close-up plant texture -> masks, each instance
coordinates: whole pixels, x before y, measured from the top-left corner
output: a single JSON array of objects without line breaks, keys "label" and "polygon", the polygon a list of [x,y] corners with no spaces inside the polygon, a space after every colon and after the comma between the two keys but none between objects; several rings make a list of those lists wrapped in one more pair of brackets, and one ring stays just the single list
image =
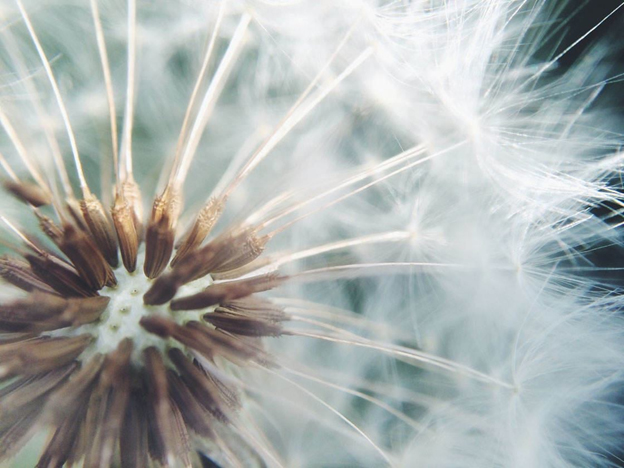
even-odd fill
[{"label": "close-up plant texture", "polygon": [[624,326],[622,286],[623,170],[621,103],[623,3],[596,0],[579,4],[545,0],[0,0],[0,278],[0,465],[10,467],[296,467],[580,467],[621,466],[624,425]]}]

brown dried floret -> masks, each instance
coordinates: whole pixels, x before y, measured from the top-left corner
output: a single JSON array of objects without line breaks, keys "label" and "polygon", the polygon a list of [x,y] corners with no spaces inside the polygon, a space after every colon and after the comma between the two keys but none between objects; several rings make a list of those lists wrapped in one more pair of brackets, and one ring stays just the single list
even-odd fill
[{"label": "brown dried floret", "polygon": [[272,289],[280,285],[284,280],[284,278],[272,273],[247,279],[215,284],[196,294],[189,296],[177,299],[171,302],[171,310],[195,310],[205,308],[214,305],[246,297],[256,293]]},{"label": "brown dried floret", "polygon": [[41,228],[48,236],[70,260],[78,273],[92,289],[98,290],[106,286],[113,286],[117,284],[115,276],[110,266],[91,238],[85,232],[68,222],[64,222],[62,227],[57,226],[51,219],[38,213]]},{"label": "brown dried floret", "polygon": [[108,263],[114,268],[118,266],[118,248],[116,234],[114,228],[101,203],[94,195],[89,194],[80,203],[83,216],[95,243]]},{"label": "brown dried floret", "polygon": [[29,375],[38,374],[66,365],[80,355],[92,341],[93,337],[85,334],[70,338],[52,338],[42,337],[0,345],[0,378],[16,374]]},{"label": "brown dried floret", "polygon": [[115,203],[112,209],[111,213],[116,231],[123,263],[126,269],[131,273],[135,271],[140,237],[137,231],[137,224],[135,218],[135,213],[131,205],[123,196],[118,194],[115,199]]},{"label": "brown dried floret", "polygon": [[175,227],[181,206],[181,197],[173,191],[169,190],[161,197],[158,197],[154,202],[150,219],[146,233],[146,245],[144,271],[146,276],[153,279],[159,275],[166,267],[173,251],[175,235]]},{"label": "brown dried floret", "polygon": [[118,283],[111,268],[93,242],[90,237],[69,223],[63,224],[63,237],[61,241],[58,245],[61,250],[70,260],[82,278],[93,288],[98,290],[106,286],[113,286]]},{"label": "brown dried floret", "polygon": [[205,206],[199,212],[193,225],[177,248],[176,254],[171,263],[174,266],[188,256],[192,252],[199,248],[218,220],[225,206],[226,199],[222,197],[220,198],[211,198]]},{"label": "brown dried floret", "polygon": [[27,292],[39,291],[51,294],[55,293],[54,289],[42,281],[33,271],[28,263],[11,257],[0,257],[0,276],[9,283]]},{"label": "brown dried floret", "polygon": [[43,281],[61,295],[68,297],[88,297],[97,295],[97,291],[86,283],[72,266],[52,254],[41,251],[34,254],[25,254],[25,258],[28,262],[33,272]]},{"label": "brown dried floret", "polygon": [[23,299],[0,305],[0,331],[10,332],[41,331],[53,330],[70,326],[76,326],[97,320],[108,304],[110,298],[100,296],[88,298],[70,298],[66,299],[55,295],[37,292]]},{"label": "brown dried floret", "polygon": [[189,437],[179,411],[170,398],[166,368],[159,351],[154,348],[147,348],[144,353],[148,386],[148,427],[150,436],[149,441],[150,454],[162,464],[171,466],[177,463],[190,467],[190,446]]},{"label": "brown dried floret", "polygon": [[51,204],[52,200],[50,193],[47,190],[43,189],[38,185],[21,181],[6,180],[3,183],[4,188],[20,200],[35,207],[39,207]]},{"label": "brown dried floret", "polygon": [[34,402],[44,395],[49,393],[54,390],[65,381],[76,369],[78,365],[75,361],[69,364],[41,374],[22,376],[10,384],[3,387],[0,391],[0,414],[4,417],[9,413],[20,411],[25,406]]}]

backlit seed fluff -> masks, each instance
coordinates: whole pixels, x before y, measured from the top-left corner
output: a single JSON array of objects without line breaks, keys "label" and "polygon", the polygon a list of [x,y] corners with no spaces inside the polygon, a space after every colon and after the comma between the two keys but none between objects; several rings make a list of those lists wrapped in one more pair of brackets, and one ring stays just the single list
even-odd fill
[{"label": "backlit seed fluff", "polygon": [[624,28],[624,4],[615,3],[580,32],[567,29],[576,5],[546,0],[308,1],[214,0],[0,0],[0,208],[0,465],[18,467],[242,467],[261,466],[526,467],[619,466],[623,425],[624,335],[622,287],[622,125],[609,100],[619,79],[617,41],[597,41],[597,33]]}]

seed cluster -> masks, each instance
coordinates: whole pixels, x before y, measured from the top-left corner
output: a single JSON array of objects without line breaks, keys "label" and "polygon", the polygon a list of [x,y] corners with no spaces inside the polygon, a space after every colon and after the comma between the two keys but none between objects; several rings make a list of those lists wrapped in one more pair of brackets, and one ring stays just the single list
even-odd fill
[{"label": "seed cluster", "polygon": [[[135,216],[129,224],[124,218],[118,200],[109,217],[95,195],[79,202],[80,211],[66,205],[67,216],[58,225],[20,193],[27,189],[10,191],[34,208],[43,232],[66,257],[57,255],[32,236],[24,236],[26,246],[20,258],[5,256],[0,261],[0,275],[8,282],[26,292],[26,296],[0,306],[0,377],[5,384],[0,391],[0,402],[4,413],[0,429],[1,460],[15,453],[42,424],[52,426],[52,435],[38,463],[42,468],[85,461],[85,466],[107,466],[114,462],[126,466],[146,466],[150,460],[166,466],[190,466],[197,462],[192,442],[197,437],[221,453],[228,453],[232,444],[247,446],[253,454],[253,440],[245,436],[238,417],[243,388],[219,377],[223,364],[276,366],[259,339],[282,334],[282,325],[289,315],[270,301],[253,295],[279,285],[285,278],[272,273],[236,280],[261,255],[269,238],[258,236],[255,229],[236,225],[198,249],[217,219],[223,203],[213,203],[203,210],[178,250],[174,266],[165,272],[174,249],[174,228],[178,203],[158,197],[145,231]],[[132,272],[144,249],[144,284],[151,285],[144,295],[140,313],[130,316],[138,321],[144,333],[163,340],[161,346],[148,345],[154,341],[121,333],[112,351],[102,351],[101,338],[114,324],[102,317],[111,315],[111,296],[127,287],[117,277],[127,281],[141,273]],[[213,276],[223,275],[230,278],[187,296],[175,297],[181,287]],[[127,274],[119,269],[118,244]],[[196,311],[194,320],[175,311]],[[145,248],[140,247],[140,232],[145,232]],[[170,302],[169,311],[161,306]]]}]

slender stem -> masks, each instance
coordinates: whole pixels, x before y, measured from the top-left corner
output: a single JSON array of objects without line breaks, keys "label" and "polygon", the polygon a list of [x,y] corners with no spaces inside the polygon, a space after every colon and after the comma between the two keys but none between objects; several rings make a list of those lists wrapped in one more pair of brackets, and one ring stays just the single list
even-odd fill
[{"label": "slender stem", "polygon": [[112,83],[112,79],[106,45],[104,34],[98,8],[97,0],[90,0],[91,8],[99,54],[104,78],[109,112],[112,144],[113,164],[116,181],[119,181],[119,163],[118,159],[119,155],[117,121],[113,87]]},{"label": "slender stem", "polygon": [[43,189],[49,189],[47,182],[43,178],[31,160],[24,146],[7,116],[0,105],[0,123],[8,136],[25,166],[37,184]]},{"label": "slender stem", "polygon": [[392,466],[394,465],[388,456],[379,446],[375,444],[369,436],[354,423],[339,411],[316,395],[291,379],[269,368],[263,367],[265,371],[289,383],[320,404],[337,416],[364,438],[379,455],[386,461],[388,465]]},{"label": "slender stem", "polygon": [[191,113],[195,106],[200,87],[206,75],[212,54],[214,50],[219,30],[223,19],[225,8],[225,0],[220,1],[218,14],[202,64],[201,68],[193,89],[185,114],[176,147],[173,169],[170,173],[169,186],[173,181],[174,176],[177,171],[183,147],[186,140]]},{"label": "slender stem", "polygon": [[362,392],[345,387],[308,374],[291,369],[282,365],[281,369],[287,372],[300,377],[340,391],[352,395],[369,402],[379,407],[411,427],[416,430],[421,430],[425,427],[416,421],[377,398],[373,397]]},{"label": "slender stem", "polygon": [[329,195],[381,172],[396,166],[403,162],[423,154],[426,149],[422,146],[416,146],[368,169],[363,170],[332,187],[298,203],[292,205],[281,212],[258,225],[259,230],[265,228],[282,218],[294,212],[302,207],[312,203]]},{"label": "slender stem", "polygon": [[[312,210],[296,218],[267,234],[270,237],[282,232],[289,228],[293,225],[313,214],[326,209],[350,197],[382,182],[387,179],[392,177],[405,171],[442,155],[454,149],[463,144],[462,142],[444,150],[403,166],[356,189],[318,208]],[[272,222],[283,216],[279,216],[276,218],[269,221]],[[262,225],[266,227],[267,223]],[[309,201],[305,201],[306,205]]]},{"label": "slender stem", "polygon": [[[39,93],[33,83],[32,79],[22,79],[24,85],[35,110],[39,118],[39,123],[43,129],[53,158],[66,198],[73,198],[73,191],[65,163],[51,123],[38,98]],[[24,63],[24,59],[10,31],[6,31],[4,38],[6,48],[20,76],[26,78],[28,75],[28,70]]]},{"label": "slender stem", "polygon": [[[304,104],[300,98],[274,132],[271,136],[252,156],[248,162],[241,170],[238,175],[227,188],[224,194],[228,196],[245,178],[270,152],[287,134],[348,76],[352,73],[373,54],[374,49],[370,47],[363,52],[337,77],[327,86],[316,95]],[[307,95],[311,87],[317,83],[313,82],[304,92],[303,96]],[[317,76],[316,80],[321,76]]]},{"label": "slender stem", "polygon": [[15,182],[19,182],[19,180],[17,176],[8,163],[1,152],[0,153],[0,164],[11,179]]},{"label": "slender stem", "polygon": [[421,363],[431,365],[450,372],[465,375],[484,382],[494,384],[508,389],[515,390],[514,386],[493,377],[452,361],[415,350],[396,345],[384,345],[361,338],[358,340],[353,340],[341,337],[337,337],[300,330],[289,330],[288,333],[299,336],[362,347],[379,351],[392,355],[411,359]]},{"label": "slender stem", "polygon": [[134,106],[136,82],[136,0],[128,0],[127,25],[128,33],[127,66],[127,83],[122,142],[119,173],[121,180],[120,182],[127,180],[133,180],[132,145],[132,137],[134,118]]},{"label": "slender stem", "polygon": [[180,160],[179,167],[174,171],[175,175],[172,178],[173,183],[177,185],[181,185],[186,177],[187,173],[213,109],[238,55],[242,49],[244,42],[246,32],[251,19],[250,15],[245,13],[241,18],[228,47],[217,69],[205,94],[199,109],[198,114],[189,136],[187,144]]},{"label": "slender stem", "polygon": [[67,133],[81,188],[84,196],[90,194],[87,182],[85,178],[74,134],[67,111],[56,80],[52,71],[50,64],[38,38],[27,13],[22,4],[22,0],[16,0],[19,10],[26,25],[32,40],[35,46],[55,96]]}]

